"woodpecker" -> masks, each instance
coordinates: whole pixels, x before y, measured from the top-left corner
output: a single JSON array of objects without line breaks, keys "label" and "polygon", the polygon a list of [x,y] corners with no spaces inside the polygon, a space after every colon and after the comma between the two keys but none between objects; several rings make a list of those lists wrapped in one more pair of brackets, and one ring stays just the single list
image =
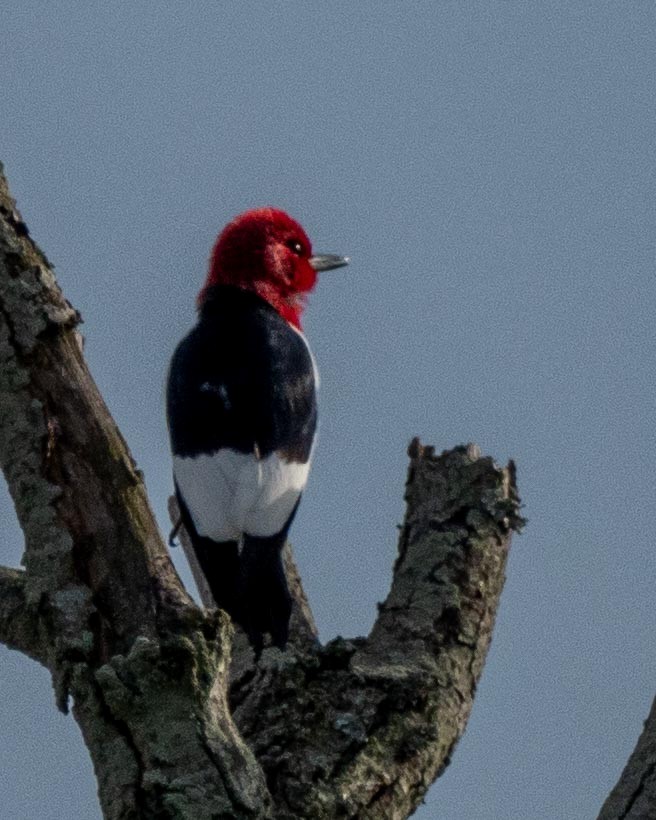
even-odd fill
[{"label": "woodpecker", "polygon": [[346,266],[349,258],[332,254],[314,255],[305,230],[285,212],[270,207],[251,210],[236,217],[220,233],[211,254],[208,275],[198,297],[198,322],[175,350],[169,372],[167,390],[167,415],[173,460],[174,483],[182,521],[188,532],[199,564],[216,603],[244,628],[258,657],[264,645],[264,635],[268,633],[274,646],[286,647],[292,603],[282,563],[282,550],[308,477],[317,425],[317,370],[301,326],[301,315],[320,272]]}]

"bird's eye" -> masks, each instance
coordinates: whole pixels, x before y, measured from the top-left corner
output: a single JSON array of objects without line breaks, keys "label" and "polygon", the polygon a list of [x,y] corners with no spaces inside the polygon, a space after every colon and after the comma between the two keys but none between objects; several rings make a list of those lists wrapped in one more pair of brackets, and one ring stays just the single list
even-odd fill
[{"label": "bird's eye", "polygon": [[295,240],[291,240],[287,242],[288,248],[295,254],[299,256],[302,254],[303,250],[301,243]]}]

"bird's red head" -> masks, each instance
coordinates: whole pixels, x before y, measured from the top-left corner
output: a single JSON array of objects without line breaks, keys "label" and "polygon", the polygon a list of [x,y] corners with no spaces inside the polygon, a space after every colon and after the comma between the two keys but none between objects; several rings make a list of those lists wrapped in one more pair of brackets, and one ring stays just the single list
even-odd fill
[{"label": "bird's red head", "polygon": [[305,305],[307,296],[316,284],[317,272],[347,264],[347,258],[329,255],[313,256],[310,241],[302,227],[286,213],[274,208],[267,207],[248,211],[236,217],[222,230],[212,251],[208,276],[198,300],[201,305],[209,288],[215,285],[231,285],[255,292],[273,306],[282,317],[300,329],[300,317]]}]

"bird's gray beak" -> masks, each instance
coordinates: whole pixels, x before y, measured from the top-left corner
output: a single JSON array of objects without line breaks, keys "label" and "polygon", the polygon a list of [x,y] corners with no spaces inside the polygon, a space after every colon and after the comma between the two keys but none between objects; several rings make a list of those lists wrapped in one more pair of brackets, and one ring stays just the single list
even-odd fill
[{"label": "bird's gray beak", "polygon": [[308,260],[311,266],[316,272],[331,270],[347,265],[350,261],[348,257],[332,254],[320,254],[314,255]]}]

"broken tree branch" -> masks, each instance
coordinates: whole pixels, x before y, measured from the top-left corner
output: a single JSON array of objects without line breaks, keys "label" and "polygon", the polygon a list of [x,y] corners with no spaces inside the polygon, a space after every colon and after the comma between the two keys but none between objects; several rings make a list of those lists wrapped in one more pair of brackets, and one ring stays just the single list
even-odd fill
[{"label": "broken tree branch", "polygon": [[619,780],[602,807],[598,820],[649,820],[656,817],[656,700],[654,700],[651,710],[635,748],[626,765]]},{"label": "broken tree branch", "polygon": [[489,644],[504,577],[504,571],[511,532],[522,525],[512,465],[502,470],[472,447],[456,449],[438,456],[415,441],[410,448],[411,460],[406,494],[407,510],[392,587],[368,639],[338,639],[271,672],[258,670],[266,685],[256,677],[246,692],[234,686],[232,694],[235,721],[265,770],[276,805],[294,817],[404,817],[416,808],[430,783],[448,763],[453,747],[464,730]]},{"label": "broken tree branch", "polygon": [[261,770],[235,729],[225,700],[231,629],[225,614],[200,610],[187,595],[174,570],[147,501],[143,481],[84,363],[75,330],[80,317],[62,296],[48,262],[30,238],[0,172],[0,462],[25,535],[24,578],[10,577],[15,608],[21,611],[21,592],[34,617],[31,626],[4,635],[13,646],[18,636],[36,634],[41,638],[36,651],[25,647],[51,670],[59,708],[66,710],[70,696],[97,774],[101,804],[106,818],[257,816],[268,810],[270,800]]}]

